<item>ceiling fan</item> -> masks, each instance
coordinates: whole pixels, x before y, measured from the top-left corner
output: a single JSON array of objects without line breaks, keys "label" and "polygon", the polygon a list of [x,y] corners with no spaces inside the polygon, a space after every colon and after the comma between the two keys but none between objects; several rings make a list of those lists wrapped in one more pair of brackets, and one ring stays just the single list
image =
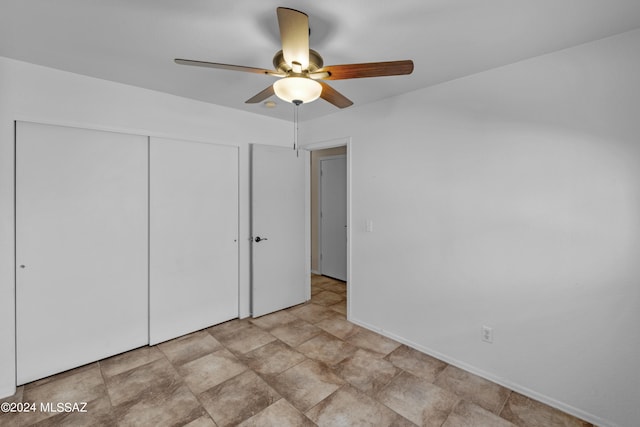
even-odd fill
[{"label": "ceiling fan", "polygon": [[354,103],[322,80],[334,80],[411,74],[414,67],[412,60],[334,65],[325,66],[319,53],[309,48],[309,29],[308,16],[304,13],[290,8],[278,7],[277,14],[282,45],[282,49],[276,53],[273,59],[274,70],[185,59],[174,59],[177,64],[205,67],[262,74],[280,77],[276,82],[246,101],[251,104],[261,102],[274,95],[286,101],[299,105],[321,98],[340,108],[349,107]]}]

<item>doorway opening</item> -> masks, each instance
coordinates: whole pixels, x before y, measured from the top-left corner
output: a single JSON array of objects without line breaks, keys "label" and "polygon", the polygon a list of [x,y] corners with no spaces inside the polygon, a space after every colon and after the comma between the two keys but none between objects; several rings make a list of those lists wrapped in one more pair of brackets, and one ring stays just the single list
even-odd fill
[{"label": "doorway opening", "polygon": [[347,312],[348,240],[348,196],[347,173],[347,146],[345,145],[322,147],[311,150],[310,163],[310,209],[311,225],[310,229],[311,255],[311,298],[313,302],[328,306],[346,316]]}]

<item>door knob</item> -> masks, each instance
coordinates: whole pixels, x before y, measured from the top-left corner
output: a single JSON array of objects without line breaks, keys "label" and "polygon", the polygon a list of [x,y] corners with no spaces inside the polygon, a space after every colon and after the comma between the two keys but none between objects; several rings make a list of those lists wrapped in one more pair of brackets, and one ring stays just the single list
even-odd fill
[{"label": "door knob", "polygon": [[255,242],[259,242],[265,240],[269,240],[266,238],[262,238],[258,236],[258,237],[255,238]]}]

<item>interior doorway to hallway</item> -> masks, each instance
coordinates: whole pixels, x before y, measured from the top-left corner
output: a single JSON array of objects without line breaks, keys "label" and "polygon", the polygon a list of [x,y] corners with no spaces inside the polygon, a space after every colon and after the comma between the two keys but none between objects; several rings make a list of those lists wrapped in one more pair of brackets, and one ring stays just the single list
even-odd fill
[{"label": "interior doorway to hallway", "polygon": [[[312,298],[322,291],[334,292],[346,298],[348,235],[347,202],[347,146],[341,146],[311,151],[310,160],[311,164],[310,173],[311,189],[310,193],[311,239],[311,270]],[[346,312],[346,300],[344,306]]]}]

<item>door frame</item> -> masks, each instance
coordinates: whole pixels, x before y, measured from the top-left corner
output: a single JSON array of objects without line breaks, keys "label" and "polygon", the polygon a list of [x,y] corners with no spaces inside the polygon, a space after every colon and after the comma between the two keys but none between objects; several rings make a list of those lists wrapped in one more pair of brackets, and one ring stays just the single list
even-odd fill
[{"label": "door frame", "polygon": [[[347,319],[350,320],[351,316],[351,308],[353,303],[353,299],[351,289],[352,284],[351,263],[352,256],[351,252],[352,230],[352,219],[351,214],[352,210],[351,173],[352,157],[353,153],[352,148],[352,137],[342,137],[329,140],[322,141],[301,145],[300,149],[309,151],[313,151],[336,147],[345,146],[346,150],[347,200],[346,204],[347,214],[347,282],[346,286],[347,292]],[[311,183],[310,174],[306,175],[306,186],[310,189]],[[310,199],[308,196],[307,200],[309,215],[310,213]],[[310,238],[310,229],[309,231],[309,240]]]},{"label": "door frame", "polygon": [[346,163],[347,158],[347,154],[340,154],[336,155],[331,155],[325,156],[318,158],[318,172],[317,180],[318,186],[318,195],[317,218],[318,218],[317,231],[318,240],[316,249],[320,255],[318,262],[318,272],[322,275],[323,266],[322,251],[322,223],[323,223],[321,214],[322,210],[322,161],[327,160],[337,159],[344,158]]}]

